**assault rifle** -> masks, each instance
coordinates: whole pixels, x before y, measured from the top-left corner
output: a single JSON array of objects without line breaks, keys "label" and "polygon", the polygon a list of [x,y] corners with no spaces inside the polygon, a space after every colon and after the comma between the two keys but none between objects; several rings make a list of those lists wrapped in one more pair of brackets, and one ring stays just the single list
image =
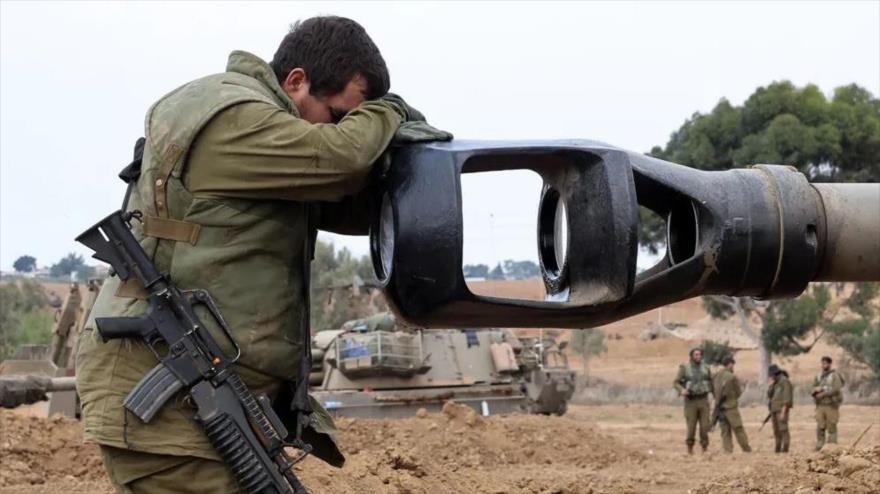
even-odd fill
[{"label": "assault rifle", "polygon": [[713,412],[713,421],[709,429],[710,432],[714,430],[715,427],[719,422],[726,421],[726,417],[723,410],[722,405],[725,397],[721,397],[716,400]]},{"label": "assault rifle", "polygon": [[761,432],[766,425],[770,420],[772,417],[773,413],[771,412],[770,411],[762,422],[761,426],[759,428],[759,432]]},{"label": "assault rifle", "polygon": [[[299,433],[307,424],[297,424],[297,434],[291,443],[286,442],[288,432],[265,395],[254,396],[231,366],[240,356],[240,348],[210,295],[204,290],[181,291],[158,271],[130,230],[131,219],[139,219],[141,213],[116,211],[83,233],[75,239],[94,251],[93,257],[110,264],[121,281],[140,281],[149,294],[149,306],[145,315],[137,317],[98,317],[95,322],[103,341],[118,338],[138,338],[144,340],[160,361],[131,391],[124,400],[124,407],[145,423],[149,423],[164,405],[181,389],[185,389],[197,407],[195,420],[202,425],[213,446],[231,469],[241,488],[249,494],[308,494],[292,470],[293,465],[310,452],[311,448],[300,439]],[[200,320],[193,309],[199,305],[205,307],[220,328],[235,356],[228,356]],[[284,451],[286,445],[301,449],[303,454],[294,460]],[[158,350],[167,348],[164,357]]]}]

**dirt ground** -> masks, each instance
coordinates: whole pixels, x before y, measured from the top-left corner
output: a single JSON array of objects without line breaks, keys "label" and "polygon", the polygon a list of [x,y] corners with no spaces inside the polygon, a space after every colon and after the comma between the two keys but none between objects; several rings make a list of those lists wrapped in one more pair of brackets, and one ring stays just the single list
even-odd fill
[{"label": "dirt ground", "polygon": [[[315,494],[344,493],[420,494],[453,492],[506,494],[629,493],[740,493],[875,492],[880,482],[880,407],[843,406],[840,430],[841,446],[848,447],[869,424],[874,424],[853,454],[832,449],[823,453],[812,453],[813,430],[812,407],[795,407],[791,423],[793,440],[792,454],[785,456],[772,453],[772,432],[767,428],[757,432],[765,410],[760,407],[747,407],[742,411],[754,453],[721,454],[718,432],[713,433],[709,453],[688,457],[684,452],[684,426],[680,407],[639,405],[572,406],[566,417],[514,416],[481,418],[463,407],[449,405],[443,413],[399,420],[345,419],[338,421],[348,462],[340,471],[309,458],[299,469],[304,482]],[[0,493],[110,493],[111,489],[104,476],[97,447],[82,444],[80,424],[64,418],[38,419],[0,410]]]}]

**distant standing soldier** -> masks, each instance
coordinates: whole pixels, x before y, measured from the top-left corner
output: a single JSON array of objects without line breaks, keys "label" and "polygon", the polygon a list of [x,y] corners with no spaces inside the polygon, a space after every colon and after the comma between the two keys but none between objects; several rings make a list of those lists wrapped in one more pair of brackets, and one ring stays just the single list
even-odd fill
[{"label": "distant standing soldier", "polygon": [[790,436],[788,424],[789,420],[789,412],[792,407],[793,401],[793,390],[786,371],[780,369],[777,365],[773,364],[768,368],[769,380],[769,385],[767,394],[769,402],[768,405],[772,420],[773,429],[775,440],[775,453],[787,453],[789,450],[790,440]]},{"label": "distant standing soldier", "polygon": [[733,453],[733,446],[732,435],[735,435],[738,443],[743,452],[751,452],[747,437],[738,407],[738,399],[742,393],[741,385],[734,373],[735,359],[730,355],[726,355],[722,360],[723,369],[714,377],[714,395],[717,402],[715,407],[719,407],[723,412],[723,418],[720,422],[723,450],[728,453]]},{"label": "distant standing soldier", "polygon": [[843,400],[842,391],[844,379],[832,367],[832,358],[824,355],[821,359],[822,372],[814,379],[812,395],[816,406],[817,437],[816,450],[820,450],[825,445],[827,432],[827,443],[837,444],[837,425],[839,418],[839,408]]},{"label": "distant standing soldier", "polygon": [[709,442],[709,436],[708,431],[710,426],[711,416],[708,394],[712,392],[712,378],[709,366],[702,362],[702,349],[693,347],[689,352],[690,358],[689,362],[680,365],[673,386],[684,399],[684,411],[687,427],[687,435],[686,442],[689,455],[693,453],[696,429],[698,422],[700,427],[700,442],[703,452],[707,450]]}]

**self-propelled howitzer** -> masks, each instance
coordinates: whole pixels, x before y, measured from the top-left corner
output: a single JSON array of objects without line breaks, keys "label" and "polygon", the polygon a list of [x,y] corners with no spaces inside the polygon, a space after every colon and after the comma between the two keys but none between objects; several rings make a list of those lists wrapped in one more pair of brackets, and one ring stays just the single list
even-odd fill
[{"label": "self-propelled howitzer", "polygon": [[[381,182],[380,202],[371,231],[371,247],[374,267],[391,307],[409,323],[426,327],[593,327],[691,297],[710,293],[778,299],[800,295],[810,281],[880,281],[880,184],[813,184],[792,166],[765,165],[725,171],[702,171],[591,141],[571,140],[535,142],[496,142],[458,141],[409,146],[399,150]],[[538,211],[537,247],[548,300],[526,301],[478,295],[468,289],[462,270],[463,248],[462,173],[531,169],[544,179]],[[648,208],[666,220],[666,254],[654,267],[636,274],[640,206]]]}]

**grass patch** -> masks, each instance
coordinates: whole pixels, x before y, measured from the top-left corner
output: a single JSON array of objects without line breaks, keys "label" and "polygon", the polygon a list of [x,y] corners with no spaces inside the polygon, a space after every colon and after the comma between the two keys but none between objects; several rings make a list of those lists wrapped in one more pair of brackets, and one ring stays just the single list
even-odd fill
[{"label": "grass patch", "polygon": [[26,344],[49,344],[52,340],[52,331],[54,323],[53,311],[42,309],[37,310],[25,313],[20,316],[20,328],[16,340],[19,345]]}]

